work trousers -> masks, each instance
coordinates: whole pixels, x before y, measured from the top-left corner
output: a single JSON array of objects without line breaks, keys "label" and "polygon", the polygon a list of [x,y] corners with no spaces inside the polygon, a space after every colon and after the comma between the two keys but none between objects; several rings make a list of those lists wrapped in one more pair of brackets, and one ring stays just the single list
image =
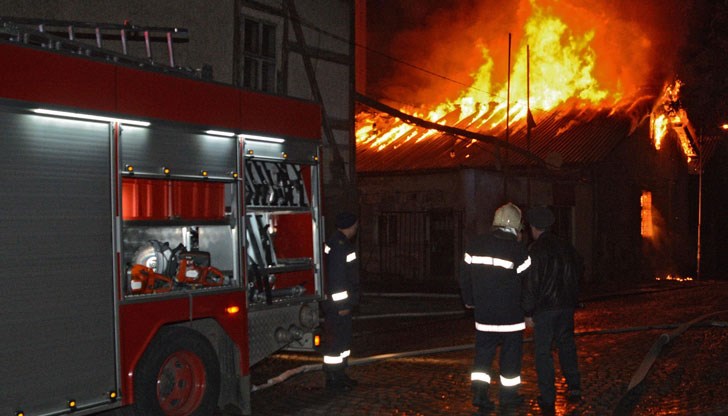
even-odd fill
[{"label": "work trousers", "polygon": [[[501,400],[509,400],[517,395],[520,384],[520,376],[522,365],[523,331],[505,332],[494,332],[476,331],[476,352],[473,373],[486,373],[490,379],[495,378],[491,368],[499,343],[501,346],[499,358],[500,379],[501,383],[500,390]],[[473,380],[473,386],[476,387],[484,381]]]},{"label": "work trousers", "polygon": [[560,366],[563,375],[570,390],[580,390],[580,376],[578,368],[576,344],[574,337],[574,309],[569,307],[560,309],[541,311],[534,314],[534,339],[535,361],[538,381],[538,385],[543,402],[549,404],[554,404],[556,396],[555,381],[555,372],[552,351],[552,346],[558,350]]},{"label": "work trousers", "polygon": [[323,348],[324,358],[324,370],[339,370],[346,367],[346,359],[350,352],[352,336],[352,313],[342,316],[338,314],[338,309],[332,301],[328,301],[323,303],[324,317],[325,317],[324,328]]}]

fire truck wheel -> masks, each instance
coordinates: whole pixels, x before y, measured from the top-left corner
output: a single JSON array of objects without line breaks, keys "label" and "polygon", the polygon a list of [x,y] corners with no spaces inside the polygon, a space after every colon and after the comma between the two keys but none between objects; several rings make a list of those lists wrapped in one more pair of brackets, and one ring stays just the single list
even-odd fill
[{"label": "fire truck wheel", "polygon": [[175,328],[163,328],[150,344],[137,366],[134,379],[135,406],[139,414],[175,416],[202,415],[211,416],[215,411],[220,389],[220,372],[217,356],[210,342],[199,333],[186,328],[177,327]]}]

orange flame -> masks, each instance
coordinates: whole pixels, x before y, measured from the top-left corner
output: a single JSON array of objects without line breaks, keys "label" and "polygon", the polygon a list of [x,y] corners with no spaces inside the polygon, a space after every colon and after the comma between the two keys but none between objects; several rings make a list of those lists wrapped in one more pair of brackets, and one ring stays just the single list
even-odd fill
[{"label": "orange flame", "polygon": [[672,83],[668,84],[664,87],[661,100],[657,104],[652,113],[653,122],[651,132],[656,150],[660,149],[662,141],[670,129],[676,133],[681,149],[689,162],[698,157],[698,153],[691,140],[697,139],[692,131],[692,127],[685,111],[680,105],[679,94],[683,84],[680,80],[676,80]]},{"label": "orange flame", "polygon": [[[612,92],[601,86],[596,76],[597,55],[592,45],[595,37],[594,29],[579,34],[573,30],[550,8],[540,7],[535,0],[529,0],[531,12],[523,27],[523,35],[511,69],[509,122],[512,123],[526,118],[528,108],[543,111],[548,111],[568,103],[575,105],[598,107],[617,103],[625,95],[617,85]],[[474,82],[453,101],[448,100],[437,105],[426,114],[420,115],[408,108],[399,108],[403,112],[418,116],[432,122],[456,126],[461,122],[470,130],[504,130],[506,125],[508,82],[497,83],[493,81],[495,64],[488,47],[481,43],[482,64],[472,75]],[[380,151],[389,146],[397,146],[415,138],[422,140],[437,133],[434,129],[421,136],[421,131],[407,125],[400,120],[388,120],[384,117],[371,118],[369,114],[361,113],[357,116],[357,145],[370,147]],[[526,104],[527,88],[527,67],[530,59],[530,105]],[[530,56],[526,53],[528,44],[530,51]]]},{"label": "orange flame", "polygon": [[668,276],[662,277],[656,277],[655,280],[659,281],[663,280],[667,281],[688,282],[695,280],[691,277],[687,276],[684,277],[676,275],[674,276],[670,274],[666,275]]},{"label": "orange flame", "polygon": [[652,132],[655,148],[659,151],[662,141],[667,133],[669,126],[673,123],[679,124],[681,121],[678,105],[679,101],[679,92],[682,85],[681,80],[675,80],[673,84],[668,84],[664,87],[661,100],[653,112],[653,124]]},{"label": "orange flame", "polygon": [[662,140],[667,133],[668,125],[668,117],[664,114],[659,114],[654,120],[652,124],[652,136],[654,140],[654,145],[657,150],[660,150],[661,146]]},{"label": "orange flame", "polygon": [[647,191],[643,191],[640,199],[641,211],[641,235],[646,238],[650,238],[654,236],[653,229],[652,206],[652,196],[651,192]]}]

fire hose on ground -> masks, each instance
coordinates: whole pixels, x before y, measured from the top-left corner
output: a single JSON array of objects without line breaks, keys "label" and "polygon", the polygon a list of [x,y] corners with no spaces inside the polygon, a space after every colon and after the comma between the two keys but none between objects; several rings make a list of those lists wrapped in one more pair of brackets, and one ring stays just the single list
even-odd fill
[{"label": "fire hose on ground", "polygon": [[[643,382],[664,346],[684,333],[687,329],[700,323],[713,316],[723,314],[728,314],[728,310],[714,312],[703,315],[681,325],[677,326],[669,326],[676,329],[669,333],[662,333],[653,344],[640,365],[633,375],[625,393],[620,399],[614,413],[616,415],[620,415],[625,413],[625,408],[630,407],[633,398],[632,396],[638,386]],[[709,326],[728,327],[728,322],[722,321],[712,321],[702,326]]]},{"label": "fire hose on ground", "polygon": [[[676,329],[672,332],[661,334],[633,376],[628,387],[627,391],[620,401],[620,405],[633,389],[643,381],[661,351],[663,346],[683,333],[689,328],[698,324],[710,317],[728,312],[728,311],[720,311],[704,315],[683,324],[678,325],[674,324],[656,325],[576,332],[575,336],[584,336],[606,334],[614,334],[661,329]],[[452,352],[474,349],[474,343],[436,348],[383,354],[349,360],[349,366],[365,365],[387,360]],[[283,382],[296,375],[308,372],[322,370],[322,363],[304,365],[285,371],[277,376],[269,379],[265,384],[252,386],[251,392],[262,390]],[[416,313],[408,313],[373,315],[359,318],[369,319],[399,317],[414,317],[464,314],[464,311],[450,311],[446,312]],[[719,327],[728,327],[728,322],[722,321],[711,321],[700,326]],[[523,342],[532,342],[532,338],[526,338]]]}]

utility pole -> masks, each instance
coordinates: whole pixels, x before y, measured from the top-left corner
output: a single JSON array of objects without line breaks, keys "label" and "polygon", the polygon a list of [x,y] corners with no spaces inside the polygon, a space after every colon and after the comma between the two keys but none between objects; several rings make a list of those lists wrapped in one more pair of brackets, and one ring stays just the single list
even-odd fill
[{"label": "utility pole", "polygon": [[702,217],[702,188],[703,166],[703,150],[702,152],[703,141],[702,128],[698,138],[698,173],[699,177],[698,202],[697,240],[696,267],[696,280],[701,280],[701,239]]},{"label": "utility pole", "polygon": [[[510,128],[510,95],[511,73],[511,33],[508,34],[508,56],[507,85],[506,120],[506,127],[505,140],[507,146],[509,144]],[[503,187],[504,201],[508,201],[508,163],[509,155],[508,148],[506,145],[505,156],[502,170],[503,174]]]},{"label": "utility pole", "polygon": [[[526,85],[527,101],[526,99],[527,111],[526,121],[527,127],[527,151],[531,152],[531,138],[532,120],[532,116],[530,110],[530,45],[527,44],[527,56]],[[531,172],[528,172],[527,185],[527,205],[530,206],[531,204]]]}]

